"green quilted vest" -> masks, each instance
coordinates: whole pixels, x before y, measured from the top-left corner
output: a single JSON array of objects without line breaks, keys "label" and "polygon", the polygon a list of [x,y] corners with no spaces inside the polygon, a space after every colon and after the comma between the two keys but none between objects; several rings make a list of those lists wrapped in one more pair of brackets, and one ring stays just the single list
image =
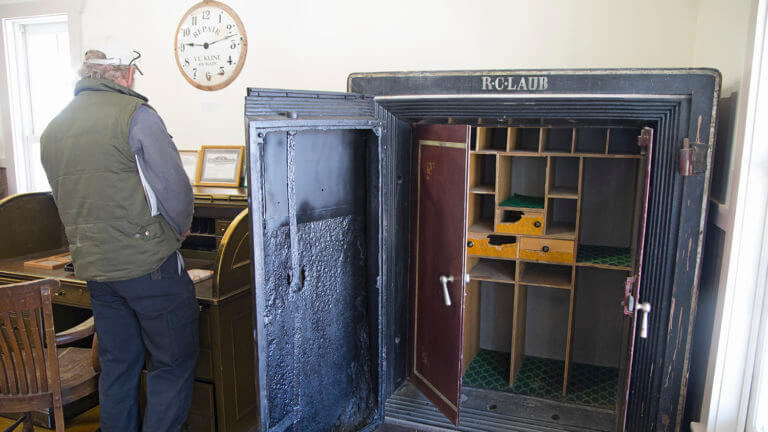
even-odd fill
[{"label": "green quilted vest", "polygon": [[73,100],[47,127],[40,139],[42,164],[47,175],[70,246],[70,250],[77,277],[82,280],[95,281],[113,281],[133,278],[155,271],[170,254],[180,247],[180,236],[161,215],[152,216],[129,143],[129,125],[134,112],[148,100],[138,93],[110,81],[86,78],[77,83]]}]

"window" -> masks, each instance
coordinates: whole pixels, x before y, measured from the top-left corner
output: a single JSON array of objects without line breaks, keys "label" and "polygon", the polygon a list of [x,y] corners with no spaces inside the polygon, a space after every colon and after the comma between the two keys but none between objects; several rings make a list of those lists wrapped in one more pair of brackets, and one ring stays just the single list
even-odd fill
[{"label": "window", "polygon": [[[724,233],[725,250],[718,320],[713,335],[716,349],[711,356],[713,366],[708,377],[710,393],[706,397],[701,416],[707,432],[768,432],[768,345],[768,232],[768,148],[765,144],[768,139],[768,57],[768,0],[758,0],[750,20],[754,20],[748,43],[748,63],[741,86],[738,121],[735,126],[733,161],[727,200],[730,204],[721,211],[714,212]],[[699,424],[696,430],[702,430]]]},{"label": "window", "polygon": [[761,432],[768,432],[768,369],[768,334],[765,322],[758,346],[758,352],[756,370],[753,383],[751,407],[750,408],[750,423],[747,430]]},{"label": "window", "polygon": [[68,21],[66,15],[50,15],[38,17],[2,20],[5,34],[12,128],[14,161],[17,189],[18,193],[50,190],[47,179],[40,162],[40,136],[51,119],[60,112],[72,98],[75,76],[70,64]]}]

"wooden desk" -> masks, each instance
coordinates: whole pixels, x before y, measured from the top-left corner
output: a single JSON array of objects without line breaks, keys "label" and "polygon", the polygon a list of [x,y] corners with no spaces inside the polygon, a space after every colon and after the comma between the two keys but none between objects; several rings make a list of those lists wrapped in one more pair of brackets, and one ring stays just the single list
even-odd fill
[{"label": "wooden desk", "polygon": [[[200,353],[198,359],[191,412],[187,420],[188,431],[202,431],[237,432],[254,430],[258,423],[258,401],[255,383],[252,301],[250,293],[250,243],[248,239],[248,216],[245,195],[234,190],[215,196],[204,190],[205,194],[195,197],[195,217],[200,232],[194,232],[181,248],[188,268],[202,268],[214,270],[213,277],[196,285],[197,297],[200,308]],[[86,311],[91,307],[86,283],[63,269],[50,270],[23,266],[25,261],[66,252],[68,248],[64,231],[51,195],[47,192],[12,196],[0,201],[0,239],[0,285],[44,278],[58,279],[61,285],[54,297],[55,304]],[[40,414],[36,419],[39,424],[50,427],[53,415]],[[65,408],[65,415],[70,418],[89,406]],[[215,232],[209,233],[211,225]]]}]

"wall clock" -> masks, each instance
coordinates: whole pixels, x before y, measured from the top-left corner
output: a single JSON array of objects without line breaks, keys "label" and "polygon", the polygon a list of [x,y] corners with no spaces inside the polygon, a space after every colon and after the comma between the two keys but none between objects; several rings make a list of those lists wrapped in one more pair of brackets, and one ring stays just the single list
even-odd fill
[{"label": "wall clock", "polygon": [[196,88],[209,91],[218,90],[227,86],[238,76],[243,67],[247,51],[247,39],[244,27],[237,14],[228,6],[220,2],[212,0],[205,0],[190,8],[181,19],[175,35],[175,57],[178,68],[187,81]]}]

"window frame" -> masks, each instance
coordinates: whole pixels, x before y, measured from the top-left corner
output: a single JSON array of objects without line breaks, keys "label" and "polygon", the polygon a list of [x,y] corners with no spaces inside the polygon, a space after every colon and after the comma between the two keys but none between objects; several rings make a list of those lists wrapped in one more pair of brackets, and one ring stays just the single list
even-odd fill
[{"label": "window frame", "polygon": [[31,88],[29,62],[29,40],[30,30],[37,31],[30,26],[62,26],[66,28],[68,39],[69,35],[68,23],[69,19],[68,14],[51,14],[32,17],[3,19],[3,28],[5,32],[6,48],[6,57],[8,65],[9,96],[11,116],[12,142],[14,158],[16,188],[18,192],[35,192],[49,190],[49,188],[40,189],[36,183],[38,179],[33,178],[35,161],[31,160],[34,151],[30,148],[33,140],[39,142],[38,128],[35,122]]},{"label": "window frame", "polygon": [[[0,4],[0,16],[3,20],[62,14],[66,14],[68,18],[68,26],[70,53],[70,66],[74,71],[79,66],[82,56],[81,44],[82,40],[81,24],[82,20],[81,14],[83,7],[83,0],[64,0],[53,2],[45,0],[35,0],[23,2],[6,4]],[[5,167],[7,174],[8,194],[18,194],[16,156],[14,150],[14,139],[11,115],[10,96],[10,81],[8,76],[0,80],[0,166]],[[6,33],[3,29],[0,33],[0,70],[7,76],[8,66],[8,56],[6,50]]]},{"label": "window frame", "polygon": [[725,233],[722,268],[718,284],[719,290],[700,422],[691,424],[691,430],[713,432],[753,431],[754,413],[752,408],[756,389],[753,384],[759,373],[768,373],[768,365],[759,352],[761,337],[768,329],[768,324],[764,323],[768,314],[768,174],[765,166],[768,159],[768,147],[760,144],[768,140],[768,124],[763,125],[760,120],[768,110],[768,0],[754,0],[752,4],[752,18],[745,70],[741,85],[734,140],[734,150],[729,168],[731,177],[725,203],[711,200],[710,221]]}]

